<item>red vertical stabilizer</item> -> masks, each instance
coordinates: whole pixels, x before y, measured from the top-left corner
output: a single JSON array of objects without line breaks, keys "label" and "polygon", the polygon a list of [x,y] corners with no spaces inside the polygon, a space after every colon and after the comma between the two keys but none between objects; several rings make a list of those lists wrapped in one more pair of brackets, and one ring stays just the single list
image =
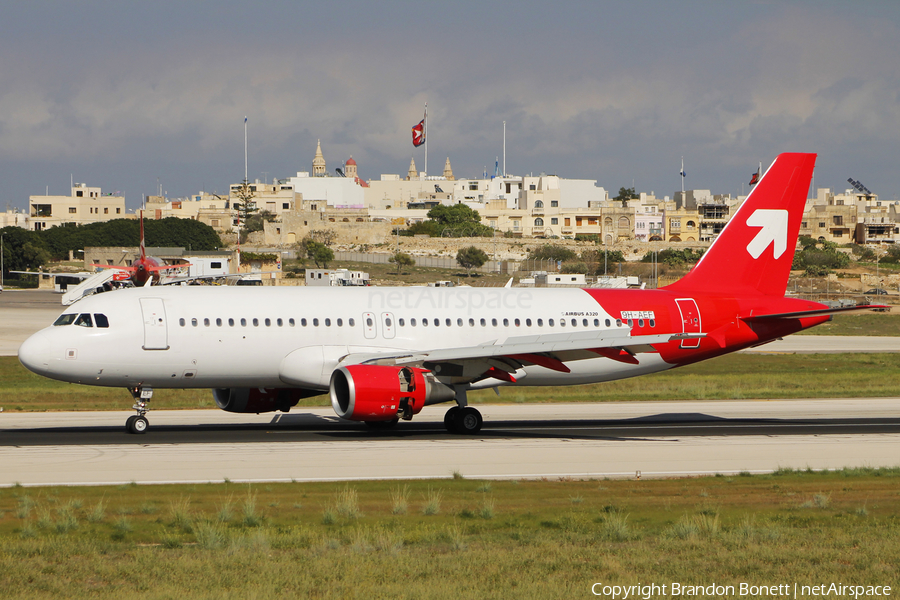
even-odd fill
[{"label": "red vertical stabilizer", "polygon": [[816,154],[785,153],[779,155],[748,197],[695,267],[684,278],[664,289],[686,294],[707,294],[750,295],[757,294],[784,296],[816,158]]}]

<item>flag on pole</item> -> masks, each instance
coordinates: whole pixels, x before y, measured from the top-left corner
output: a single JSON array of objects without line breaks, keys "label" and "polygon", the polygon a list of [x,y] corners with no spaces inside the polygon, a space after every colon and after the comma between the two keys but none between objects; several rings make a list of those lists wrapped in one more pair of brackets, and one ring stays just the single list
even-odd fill
[{"label": "flag on pole", "polygon": [[418,147],[424,144],[426,139],[425,124],[425,118],[412,128],[412,140],[414,147]]},{"label": "flag on pole", "polygon": [[757,171],[757,172],[753,173],[751,177],[751,182],[750,180],[749,185],[755,185],[759,180],[761,176],[761,162]]}]

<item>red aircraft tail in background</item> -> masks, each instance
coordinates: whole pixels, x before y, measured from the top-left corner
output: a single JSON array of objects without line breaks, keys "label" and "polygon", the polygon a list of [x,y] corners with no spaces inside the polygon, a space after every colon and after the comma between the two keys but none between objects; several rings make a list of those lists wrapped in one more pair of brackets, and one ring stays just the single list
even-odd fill
[{"label": "red aircraft tail in background", "polygon": [[122,273],[123,277],[114,277],[119,281],[131,279],[135,285],[140,286],[145,285],[148,280],[152,278],[158,280],[162,271],[181,268],[186,265],[164,265],[159,259],[146,256],[144,231],[143,210],[140,213],[140,257],[129,266],[122,266],[93,264],[92,266],[96,268],[116,269]]}]

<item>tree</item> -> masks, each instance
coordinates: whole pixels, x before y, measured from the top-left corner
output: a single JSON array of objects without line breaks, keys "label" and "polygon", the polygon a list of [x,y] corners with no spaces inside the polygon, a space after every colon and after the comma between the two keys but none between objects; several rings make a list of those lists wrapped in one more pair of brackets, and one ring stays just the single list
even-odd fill
[{"label": "tree", "polygon": [[248,227],[252,217],[258,210],[254,197],[255,193],[245,178],[235,192],[236,201],[232,204],[238,213],[239,220],[241,227],[239,234],[240,241],[245,241],[251,231]]},{"label": "tree", "polygon": [[328,262],[334,260],[334,252],[324,244],[310,239],[306,239],[304,244],[308,258],[314,261],[317,268],[328,268]]},{"label": "tree", "polygon": [[807,276],[825,276],[833,269],[846,267],[850,261],[850,257],[845,253],[838,250],[835,243],[826,241],[804,244],[801,239],[802,250],[795,252],[792,269],[803,269]]},{"label": "tree", "polygon": [[[56,260],[66,259],[70,251],[81,250],[87,247],[128,246],[137,246],[140,242],[140,225],[136,219],[117,219],[80,226],[74,225],[66,225],[47,229],[37,233],[47,249]],[[145,220],[145,238],[148,247],[182,247],[189,250],[206,251],[220,249],[223,245],[217,233],[209,226],[196,220],[168,217],[160,220],[149,219]]]},{"label": "tree", "polygon": [[632,199],[636,199],[640,197],[635,191],[634,187],[629,188],[621,187],[617,196],[614,197],[614,200],[621,201],[623,207],[627,207],[628,201]]},{"label": "tree", "polygon": [[426,234],[436,238],[446,234],[452,237],[470,237],[493,236],[493,229],[480,223],[481,217],[479,213],[462,203],[450,206],[439,205],[431,209],[427,214],[429,220],[414,224],[408,230],[412,234]]},{"label": "tree", "polygon": [[10,226],[1,229],[4,257],[4,277],[8,276],[10,270],[35,270],[50,260],[50,256],[39,233],[14,226]]},{"label": "tree", "polygon": [[276,215],[266,210],[262,210],[257,213],[250,216],[246,221],[243,228],[248,233],[259,231],[264,231],[264,222],[272,222],[276,220]]},{"label": "tree", "polygon": [[488,255],[482,250],[474,246],[469,246],[458,251],[456,258],[459,265],[466,269],[466,276],[470,278],[470,269],[483,266],[488,261]]},{"label": "tree", "polygon": [[563,262],[575,259],[577,255],[575,252],[563,246],[551,244],[545,244],[532,250],[527,257],[527,260],[542,260],[559,262]]},{"label": "tree", "polygon": [[417,263],[413,257],[406,253],[399,251],[387,259],[391,263],[396,264],[397,268],[397,275],[401,275],[401,269],[414,266]]}]

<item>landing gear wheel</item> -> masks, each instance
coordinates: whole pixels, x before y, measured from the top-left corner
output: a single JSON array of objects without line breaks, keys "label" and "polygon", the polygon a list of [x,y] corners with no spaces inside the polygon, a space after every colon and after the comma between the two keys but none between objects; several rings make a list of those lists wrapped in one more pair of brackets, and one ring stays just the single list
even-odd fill
[{"label": "landing gear wheel", "polygon": [[396,426],[399,420],[400,419],[396,418],[388,421],[366,421],[365,423],[368,428],[374,430],[384,430],[391,429]]},{"label": "landing gear wheel", "polygon": [[136,417],[132,425],[133,432],[137,434],[141,434],[145,433],[149,426],[149,422],[145,416],[141,415]]},{"label": "landing gear wheel", "polygon": [[444,421],[444,425],[448,432],[452,433],[456,432],[455,420],[456,416],[460,410],[459,406],[454,406],[449,409],[445,414]]},{"label": "landing gear wheel", "polygon": [[132,415],[126,422],[126,428],[129,433],[136,434],[142,434],[146,432],[149,426],[147,418],[141,415]]},{"label": "landing gear wheel", "polygon": [[480,431],[483,423],[483,418],[479,411],[472,407],[460,408],[454,417],[455,432],[461,434],[471,434]]}]

